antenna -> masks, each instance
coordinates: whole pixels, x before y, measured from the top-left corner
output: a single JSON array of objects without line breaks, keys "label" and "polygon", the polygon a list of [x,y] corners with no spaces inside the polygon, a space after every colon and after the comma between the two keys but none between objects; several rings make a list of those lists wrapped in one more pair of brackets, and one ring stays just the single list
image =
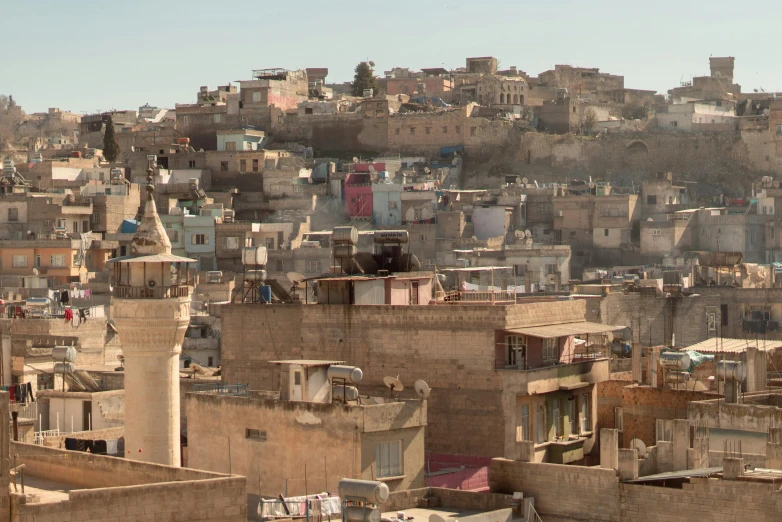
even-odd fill
[{"label": "antenna", "polygon": [[424,380],[420,379],[415,381],[414,386],[415,391],[422,400],[426,400],[430,394],[431,389],[427,383]]}]

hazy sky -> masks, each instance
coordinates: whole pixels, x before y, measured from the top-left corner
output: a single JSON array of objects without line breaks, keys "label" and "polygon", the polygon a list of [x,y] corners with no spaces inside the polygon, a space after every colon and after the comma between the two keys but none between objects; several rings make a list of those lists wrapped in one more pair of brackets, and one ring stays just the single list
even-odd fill
[{"label": "hazy sky", "polygon": [[625,87],[665,91],[691,76],[708,74],[708,56],[736,56],[736,80],[746,92],[758,87],[769,91],[782,89],[782,71],[775,58],[779,43],[778,23],[782,18],[782,1],[758,0],[746,5],[721,0],[668,2],[545,0],[530,2],[523,0],[411,0],[377,1],[347,0],[249,1],[230,2],[189,0],[1,0],[0,93],[11,94],[27,112],[42,111],[51,106],[76,112],[137,108],[145,103],[164,107],[193,102],[198,88],[250,78],[251,69],[329,67],[328,82],[348,81],[357,62],[370,58],[380,73],[393,67],[463,67],[465,56],[497,56],[503,68],[514,65],[534,76],[560,62],[625,75]]}]

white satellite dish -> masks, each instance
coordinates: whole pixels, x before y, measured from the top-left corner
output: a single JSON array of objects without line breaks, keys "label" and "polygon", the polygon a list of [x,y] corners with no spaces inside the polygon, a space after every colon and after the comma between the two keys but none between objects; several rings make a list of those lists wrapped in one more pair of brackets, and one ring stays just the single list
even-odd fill
[{"label": "white satellite dish", "polygon": [[373,165],[371,163],[368,167],[369,172],[371,173],[375,173],[375,169]]},{"label": "white satellite dish", "polygon": [[383,378],[384,385],[389,388],[393,392],[400,392],[404,390],[403,384],[399,381],[398,377],[387,376]]},{"label": "white satellite dish", "polygon": [[521,180],[522,183],[526,185],[527,183],[528,185],[528,178],[524,177]]},{"label": "white satellite dish", "polygon": [[199,374],[200,375],[204,375],[207,373],[203,367],[198,364],[194,363],[190,363],[190,368],[192,368],[194,372]]},{"label": "white satellite dish", "polygon": [[357,157],[353,157],[352,159],[353,163],[358,163],[358,161],[359,161]]},{"label": "white satellite dish", "polygon": [[424,380],[420,379],[415,381],[414,386],[416,392],[421,399],[427,399],[430,394],[431,389],[427,383]]},{"label": "white satellite dish", "polygon": [[526,238],[531,238],[532,236],[532,232],[528,229],[524,231],[524,234]]},{"label": "white satellite dish", "polygon": [[641,440],[635,437],[630,443],[630,449],[637,449],[638,457],[645,457],[647,453],[647,448],[645,443]]},{"label": "white satellite dish", "polygon": [[432,171],[431,170],[429,167],[425,167],[424,170],[425,173],[428,174]]},{"label": "white satellite dish", "polygon": [[515,237],[518,239],[524,238],[525,237],[525,233],[524,232],[520,230],[516,230],[514,233]]}]

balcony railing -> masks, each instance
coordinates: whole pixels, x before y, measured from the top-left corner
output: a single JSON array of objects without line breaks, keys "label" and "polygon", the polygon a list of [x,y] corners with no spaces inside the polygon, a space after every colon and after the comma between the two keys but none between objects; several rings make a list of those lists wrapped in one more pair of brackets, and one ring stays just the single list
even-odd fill
[{"label": "balcony railing", "polygon": [[501,304],[516,303],[516,295],[514,290],[489,290],[483,291],[479,290],[477,291],[461,291],[437,292],[435,304],[471,304],[478,303]]},{"label": "balcony railing", "polygon": [[248,384],[233,384],[235,385],[216,383],[205,383],[203,384],[194,384],[191,389],[193,393],[204,393],[235,396],[248,396]]},{"label": "balcony railing", "polygon": [[171,286],[165,287],[142,287],[134,286],[118,285],[114,287],[114,297],[124,299],[158,299],[188,297],[190,294],[190,287],[186,285]]}]

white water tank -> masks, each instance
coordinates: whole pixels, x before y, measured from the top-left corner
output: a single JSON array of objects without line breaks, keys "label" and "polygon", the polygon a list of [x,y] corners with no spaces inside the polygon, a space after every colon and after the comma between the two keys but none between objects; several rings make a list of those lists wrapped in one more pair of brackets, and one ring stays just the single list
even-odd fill
[{"label": "white water tank", "polygon": [[335,244],[346,244],[355,245],[358,241],[358,232],[356,228],[352,226],[342,226],[340,227],[334,227],[332,235],[332,242]]},{"label": "white water tank", "polygon": [[357,384],[363,379],[363,373],[360,368],[346,365],[333,365],[328,367],[327,373],[328,379],[345,379],[345,381],[351,384]]},{"label": "white water tank", "polygon": [[332,398],[342,400],[353,401],[358,400],[359,394],[358,390],[355,386],[333,385],[332,388]]},{"label": "white water tank", "polygon": [[267,265],[268,255],[266,247],[262,246],[256,246],[254,247],[245,247],[242,252],[242,263],[246,265]]},{"label": "white water tank", "polygon": [[390,243],[395,244],[404,243],[408,243],[409,239],[409,232],[406,230],[376,230],[373,235],[374,242],[377,244],[385,244]]},{"label": "white water tank", "polygon": [[736,361],[718,361],[716,368],[716,380],[739,381],[745,381],[747,376],[747,368],[742,362]]},{"label": "white water tank", "polygon": [[668,370],[685,370],[689,368],[691,362],[688,354],[681,352],[664,352],[660,354],[660,363],[662,367]]},{"label": "white water tank", "polygon": [[77,352],[74,346],[55,346],[53,349],[52,356],[54,361],[64,363],[74,363],[76,360]]},{"label": "white water tank", "polygon": [[338,484],[338,493],[341,498],[349,497],[362,498],[371,503],[380,504],[386,501],[389,496],[389,488],[384,482],[355,479],[341,479]]},{"label": "white water tank", "polygon": [[335,258],[350,258],[354,257],[357,253],[357,248],[355,244],[336,244],[333,248],[333,254]]}]

